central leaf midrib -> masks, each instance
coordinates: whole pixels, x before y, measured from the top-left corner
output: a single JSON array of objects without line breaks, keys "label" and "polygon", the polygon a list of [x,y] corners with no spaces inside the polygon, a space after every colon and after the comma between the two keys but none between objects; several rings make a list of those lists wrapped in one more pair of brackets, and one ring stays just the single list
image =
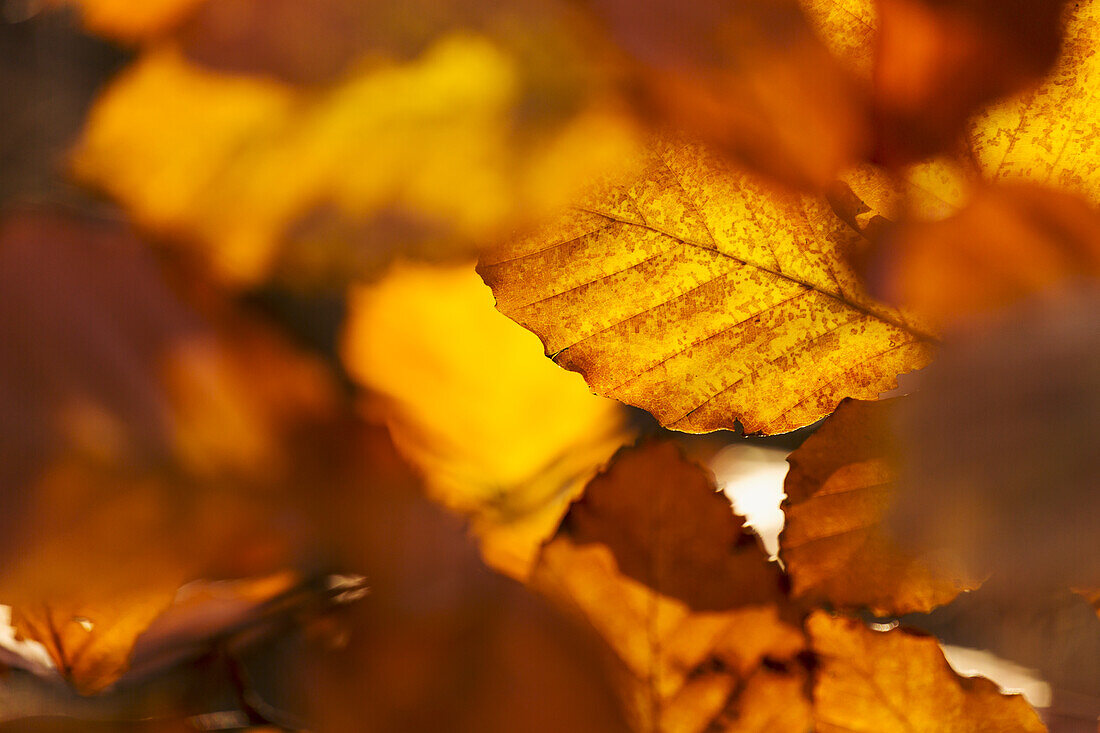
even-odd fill
[{"label": "central leaf midrib", "polygon": [[593,209],[582,207],[575,207],[580,211],[603,217],[611,221],[652,231],[684,244],[706,250],[788,281],[832,299],[846,307],[858,311],[896,327],[923,342],[937,342],[939,338],[915,328],[911,325],[860,303],[851,300],[838,293],[831,292],[804,280],[772,269],[761,264],[736,256],[710,245],[688,239],[653,225],[636,221]]}]

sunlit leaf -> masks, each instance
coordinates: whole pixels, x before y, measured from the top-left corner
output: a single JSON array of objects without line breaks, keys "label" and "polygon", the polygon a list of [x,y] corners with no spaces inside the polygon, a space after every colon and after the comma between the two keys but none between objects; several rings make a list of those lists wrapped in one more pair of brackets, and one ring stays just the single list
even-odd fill
[{"label": "sunlit leaf", "polygon": [[524,577],[539,545],[553,530],[569,502],[576,497],[595,470],[626,438],[620,410],[613,402],[593,396],[578,376],[561,371],[544,358],[537,339],[492,309],[492,296],[468,266],[453,268],[400,266],[377,285],[361,287],[352,297],[352,314],[344,342],[345,362],[356,380],[386,400],[375,409],[388,424],[400,450],[422,471],[433,494],[446,505],[471,516],[474,531],[482,537],[487,561],[513,574]]},{"label": "sunlit leaf", "polygon": [[1022,696],[1005,696],[986,678],[960,678],[948,665],[934,637],[899,629],[883,632],[869,631],[860,620],[833,617],[819,610],[808,619],[807,628],[820,664],[813,690],[815,729],[824,733],[848,733],[852,731],[872,733],[957,731],[961,733],[977,730],[1035,732],[1047,730]]},{"label": "sunlit leaf", "polygon": [[1067,189],[1084,195],[1095,204],[1100,202],[1100,138],[1096,134],[1094,121],[1100,108],[1100,92],[1096,81],[1100,72],[1100,56],[1095,51],[1095,28],[1100,12],[1100,5],[1093,0],[1067,3],[1065,37],[1061,55],[1044,83],[1039,87],[992,107],[973,121],[969,134],[972,149],[986,176],[995,179],[1023,179]]},{"label": "sunlit leaf", "polygon": [[726,166],[698,146],[661,145],[638,181],[595,194],[550,226],[483,256],[478,270],[493,289],[500,310],[539,335],[549,356],[562,366],[582,373],[596,392],[651,411],[664,426],[695,433],[741,425],[748,432],[778,433],[804,426],[828,414],[846,396],[872,399],[895,385],[895,375],[922,366],[929,356],[929,336],[903,313],[869,299],[845,258],[861,236],[834,215],[825,200],[781,194]]}]

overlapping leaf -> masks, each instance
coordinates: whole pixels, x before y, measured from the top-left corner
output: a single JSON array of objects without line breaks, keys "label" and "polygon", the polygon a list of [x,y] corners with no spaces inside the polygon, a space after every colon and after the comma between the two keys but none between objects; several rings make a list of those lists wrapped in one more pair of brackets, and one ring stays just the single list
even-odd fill
[{"label": "overlapping leaf", "polygon": [[[224,277],[235,282],[254,282],[271,274],[282,263],[296,280],[343,279],[386,262],[394,249],[442,257],[469,251],[478,241],[567,198],[586,177],[628,157],[632,145],[629,123],[578,84],[560,104],[548,104],[538,84],[554,85],[552,70],[576,67],[549,50],[534,59],[521,58],[484,36],[458,33],[445,36],[408,63],[375,62],[356,69],[319,91],[253,77],[216,74],[190,62],[173,45],[156,46],[125,71],[98,100],[72,159],[77,177],[114,195],[144,227],[197,246]],[[531,97],[542,101],[525,111]]]},{"label": "overlapping leaf", "polygon": [[622,414],[613,402],[592,396],[579,377],[560,371],[543,358],[537,339],[493,310],[491,294],[468,266],[455,268],[401,266],[376,285],[362,287],[352,296],[352,312],[344,340],[344,359],[355,380],[385,400],[371,409],[388,424],[399,448],[422,473],[435,498],[472,518],[473,530],[482,537],[484,556],[493,565],[521,578],[526,575],[540,543],[551,533],[570,502],[596,470],[627,437]]},{"label": "overlapping leaf", "polygon": [[966,732],[980,730],[1029,733],[1047,730],[1022,696],[1004,696],[985,678],[960,678],[947,664],[934,638],[925,635],[897,629],[885,633],[870,631],[859,620],[834,617],[818,611],[807,620],[807,630],[821,665],[816,675],[813,692],[815,703],[815,729],[824,733],[901,733]]},{"label": "overlapping leaf", "polygon": [[875,614],[885,616],[927,611],[952,599],[961,591],[976,586],[945,567],[935,566],[899,549],[882,524],[895,490],[897,457],[890,418],[897,400],[876,403],[847,401],[789,458],[791,465],[784,487],[786,523],[780,538],[781,555],[792,581],[792,595],[846,608],[868,607]]},{"label": "overlapping leaf", "polygon": [[851,730],[938,730],[939,721],[953,730],[981,729],[990,720],[997,730],[1044,730],[1023,698],[1001,696],[990,682],[963,680],[950,670],[933,639],[897,629],[884,633],[868,630],[860,620],[831,616],[791,602],[782,588],[779,566],[768,562],[765,554],[703,470],[684,458],[671,443],[652,442],[622,450],[572,507],[554,538],[544,547],[532,577],[532,586],[583,616],[604,637],[620,661],[621,691],[636,730],[667,732]]},{"label": "overlapping leaf", "polygon": [[778,433],[806,425],[830,413],[845,396],[871,399],[895,385],[895,375],[922,366],[929,356],[929,337],[907,315],[869,299],[844,258],[861,236],[833,214],[826,201],[783,194],[723,165],[703,148],[662,143],[637,182],[600,191],[549,226],[483,256],[478,270],[493,290],[500,310],[539,335],[549,356],[564,367],[581,372],[596,392],[651,411],[667,427],[694,433],[732,427],[739,422],[747,432]]}]

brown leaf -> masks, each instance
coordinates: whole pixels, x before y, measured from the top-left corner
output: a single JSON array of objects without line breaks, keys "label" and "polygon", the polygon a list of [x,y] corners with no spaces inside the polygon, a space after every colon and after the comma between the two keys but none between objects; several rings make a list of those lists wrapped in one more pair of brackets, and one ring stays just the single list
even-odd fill
[{"label": "brown leaf", "polygon": [[619,706],[601,667],[606,650],[589,632],[564,619],[517,584],[485,569],[460,519],[423,498],[408,469],[401,466],[382,428],[370,428],[365,441],[354,451],[373,472],[367,482],[318,487],[312,504],[329,528],[326,537],[339,544],[340,555],[368,579],[370,595],[348,610],[346,646],[311,654],[289,672],[302,684],[316,730],[353,733],[366,729],[384,731],[448,730],[464,733],[509,733],[518,730],[554,733],[563,729],[595,733],[625,733]]},{"label": "brown leaf", "polygon": [[930,558],[921,558],[898,547],[883,524],[895,491],[897,453],[891,420],[897,400],[878,402],[847,401],[788,459],[791,467],[784,484],[786,521],[780,539],[780,555],[791,578],[793,597],[822,602],[841,608],[868,608],[876,615],[887,616],[926,611],[950,601],[960,592],[978,585]]},{"label": "brown leaf", "polygon": [[539,334],[547,353],[560,365],[582,373],[596,392],[651,411],[665,427],[700,433],[741,424],[747,432],[779,433],[807,425],[830,413],[845,396],[873,399],[896,384],[895,375],[922,366],[929,356],[929,336],[904,314],[869,299],[844,257],[861,236],[833,215],[827,201],[778,193],[726,165],[702,147],[661,143],[656,146],[640,179],[595,193],[552,225],[482,256],[478,271],[495,292],[499,310]]},{"label": "brown leaf", "polygon": [[792,184],[824,188],[840,170],[860,155],[864,131],[857,91],[847,74],[817,38],[795,0],[752,0],[736,3],[702,0],[684,4],[667,0],[646,0],[642,3],[619,0],[590,0],[590,5],[606,25],[611,36],[640,68],[643,99],[661,128],[667,124],[703,140],[741,162]]},{"label": "brown leaf", "polygon": [[883,297],[942,327],[958,326],[1037,293],[1065,288],[1080,278],[1100,278],[1100,213],[1077,196],[1026,184],[979,186],[970,201],[956,214],[940,221],[910,223],[888,232],[881,241],[874,286]]},{"label": "brown leaf", "polygon": [[859,620],[835,617],[818,610],[807,620],[807,629],[821,666],[815,674],[814,697],[815,729],[823,733],[846,732],[886,733],[1000,731],[1036,732],[1047,730],[1022,696],[1003,696],[991,682],[982,678],[961,678],[949,667],[934,638],[900,628],[885,632],[870,631]]},{"label": "brown leaf", "polygon": [[878,159],[891,164],[906,163],[956,146],[970,116],[995,99],[1037,84],[1058,58],[1064,0],[877,0],[878,26],[873,90],[878,123]]},{"label": "brown leaf", "polygon": [[607,471],[591,482],[583,499],[573,505],[557,535],[544,548],[531,580],[534,587],[585,617],[608,642],[624,666],[623,694],[637,730],[702,731],[713,725],[732,730],[767,730],[762,719],[795,731],[809,726],[809,706],[801,687],[805,672],[796,658],[805,643],[795,620],[786,618],[778,567],[770,562],[702,468],[684,459],[673,444],[653,442],[619,452]]}]

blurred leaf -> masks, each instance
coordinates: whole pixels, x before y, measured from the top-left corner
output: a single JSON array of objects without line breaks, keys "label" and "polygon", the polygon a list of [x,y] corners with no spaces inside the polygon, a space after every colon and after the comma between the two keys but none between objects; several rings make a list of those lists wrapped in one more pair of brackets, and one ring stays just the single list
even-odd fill
[{"label": "blurred leaf", "polygon": [[[645,112],[655,117],[660,129],[667,125],[703,140],[739,161],[794,185],[824,188],[842,168],[861,156],[866,132],[857,90],[845,71],[811,30],[796,0],[752,0],[736,3],[702,0],[686,3],[663,0],[589,0],[589,5],[603,21],[611,37],[638,66]],[[826,8],[831,3],[820,0],[812,4]],[[837,26],[833,30],[846,33],[854,29]]]},{"label": "blurred leaf", "polygon": [[869,608],[874,615],[885,616],[927,611],[952,600],[958,593],[977,586],[931,562],[900,550],[881,525],[895,490],[897,452],[890,420],[897,400],[878,402],[845,401],[789,459],[791,466],[784,485],[786,521],[780,539],[781,557],[791,578],[793,595],[842,608]]},{"label": "blurred leaf", "polygon": [[895,375],[924,365],[929,355],[929,337],[905,315],[869,299],[844,257],[860,236],[834,215],[825,201],[769,191],[751,177],[729,169],[698,147],[662,145],[653,155],[643,176],[633,183],[597,193],[550,226],[483,256],[478,270],[493,289],[501,311],[537,333],[557,364],[582,373],[597,392],[649,410],[664,426],[695,433],[743,425],[746,432],[779,433],[807,425],[830,413],[845,395],[872,399],[895,385]]},{"label": "blurred leaf", "polygon": [[387,423],[400,450],[424,475],[431,494],[446,505],[469,516],[488,563],[516,577],[525,577],[540,543],[551,534],[570,501],[577,496],[597,467],[627,438],[622,413],[613,402],[592,396],[579,377],[563,372],[544,358],[536,338],[494,311],[491,294],[468,266],[453,268],[398,266],[378,285],[362,287],[353,294],[343,352],[352,377],[385,400],[370,409]]},{"label": "blurred leaf", "polygon": [[877,38],[873,89],[879,124],[878,156],[881,161],[905,163],[937,152],[955,149],[970,117],[992,100],[1037,85],[1056,60],[1062,35],[1061,18],[1065,0],[877,0],[879,33]]},{"label": "blurred leaf", "polygon": [[145,227],[197,246],[220,274],[231,282],[252,283],[268,275],[279,259],[282,239],[308,223],[318,210],[334,210],[352,234],[360,226],[360,240],[342,245],[363,247],[368,264],[399,250],[411,235],[417,251],[443,258],[471,252],[482,238],[497,235],[516,222],[566,199],[587,175],[616,166],[633,149],[628,122],[598,99],[565,118],[552,115],[545,130],[536,125],[546,117],[520,115],[527,71],[505,49],[483,37],[457,33],[440,39],[418,58],[402,65],[383,61],[361,67],[326,88],[313,92],[266,80],[216,74],[189,63],[169,45],[149,51],[99,98],[72,159],[77,177],[117,197]]},{"label": "blurred leaf", "polygon": [[674,444],[653,442],[619,452],[607,470],[590,483],[583,498],[572,506],[557,534],[543,549],[531,581],[536,588],[581,613],[611,645],[625,667],[624,699],[632,712],[635,730],[683,731],[726,730],[804,730],[809,727],[810,705],[803,690],[807,673],[797,658],[805,644],[796,617],[782,607],[781,572],[767,557],[704,470],[683,458]]},{"label": "blurred leaf", "polygon": [[808,619],[807,628],[820,664],[813,690],[815,705],[815,729],[823,733],[861,731],[872,733],[957,731],[961,733],[978,730],[1034,732],[1047,730],[1022,696],[1003,696],[994,684],[983,678],[961,678],[949,667],[934,638],[898,628],[887,632],[870,631],[858,620],[831,616],[819,610]]},{"label": "blurred leaf", "polygon": [[84,692],[108,686],[124,669],[135,638],[168,606],[179,585],[198,577],[237,577],[268,573],[301,563],[310,526],[288,489],[300,481],[300,433],[334,419],[334,391],[326,371],[252,318],[241,314],[194,282],[187,298],[169,286],[158,266],[125,230],[112,224],[40,211],[11,215],[0,226],[0,260],[4,285],[0,299],[0,328],[11,347],[0,355],[2,402],[0,429],[5,460],[0,493],[6,508],[0,602],[13,605],[18,627],[49,645],[60,669]]},{"label": "blurred leaf", "polygon": [[997,587],[1021,602],[1072,587],[1100,587],[1100,546],[1095,529],[1100,510],[1093,488],[1100,457],[1094,443],[1100,427],[1100,375],[1096,367],[1100,346],[1100,294],[1094,281],[1035,297],[968,323],[945,340],[936,360],[913,381],[914,392],[899,411],[899,439],[906,458],[892,519],[895,533],[921,552],[949,552],[973,573],[993,573],[1013,580]]},{"label": "blurred leaf", "polygon": [[[1100,170],[1095,163],[1100,157],[1100,145],[1092,122],[1100,108],[1100,95],[1096,81],[1100,68],[1100,56],[1096,52],[1095,28],[1100,12],[1100,5],[1093,0],[1066,3],[1064,39],[1061,55],[1042,85],[991,107],[973,121],[969,134],[972,150],[986,176],[992,179],[1028,180],[1051,185],[1082,194],[1094,204],[1100,203]],[[1036,7],[1055,7],[1057,2],[1034,3]]]},{"label": "blurred leaf", "polygon": [[516,583],[488,570],[479,560],[477,548],[466,535],[463,520],[424,499],[406,471],[397,464],[383,430],[374,428],[357,452],[375,473],[366,483],[347,485],[334,492],[323,487],[313,495],[313,507],[330,525],[329,537],[341,543],[341,555],[367,577],[370,595],[347,610],[345,642],[322,654],[316,648],[285,672],[303,687],[303,699],[317,730],[334,732],[447,730],[459,733],[511,733],[518,730],[546,733],[573,730],[584,733],[619,733],[626,730],[614,694],[603,672],[604,649],[597,638],[557,614]]},{"label": "blurred leaf", "polygon": [[138,4],[126,0],[47,0],[51,5],[77,7],[86,28],[92,32],[116,38],[131,43],[146,40],[171,30],[206,0],[144,0]]},{"label": "blurred leaf", "polygon": [[1062,289],[1083,278],[1100,277],[1100,213],[1077,197],[1030,184],[979,186],[970,200],[957,214],[936,222],[913,222],[885,234],[879,246],[872,285],[885,298],[941,326],[959,326],[1037,293]]}]

